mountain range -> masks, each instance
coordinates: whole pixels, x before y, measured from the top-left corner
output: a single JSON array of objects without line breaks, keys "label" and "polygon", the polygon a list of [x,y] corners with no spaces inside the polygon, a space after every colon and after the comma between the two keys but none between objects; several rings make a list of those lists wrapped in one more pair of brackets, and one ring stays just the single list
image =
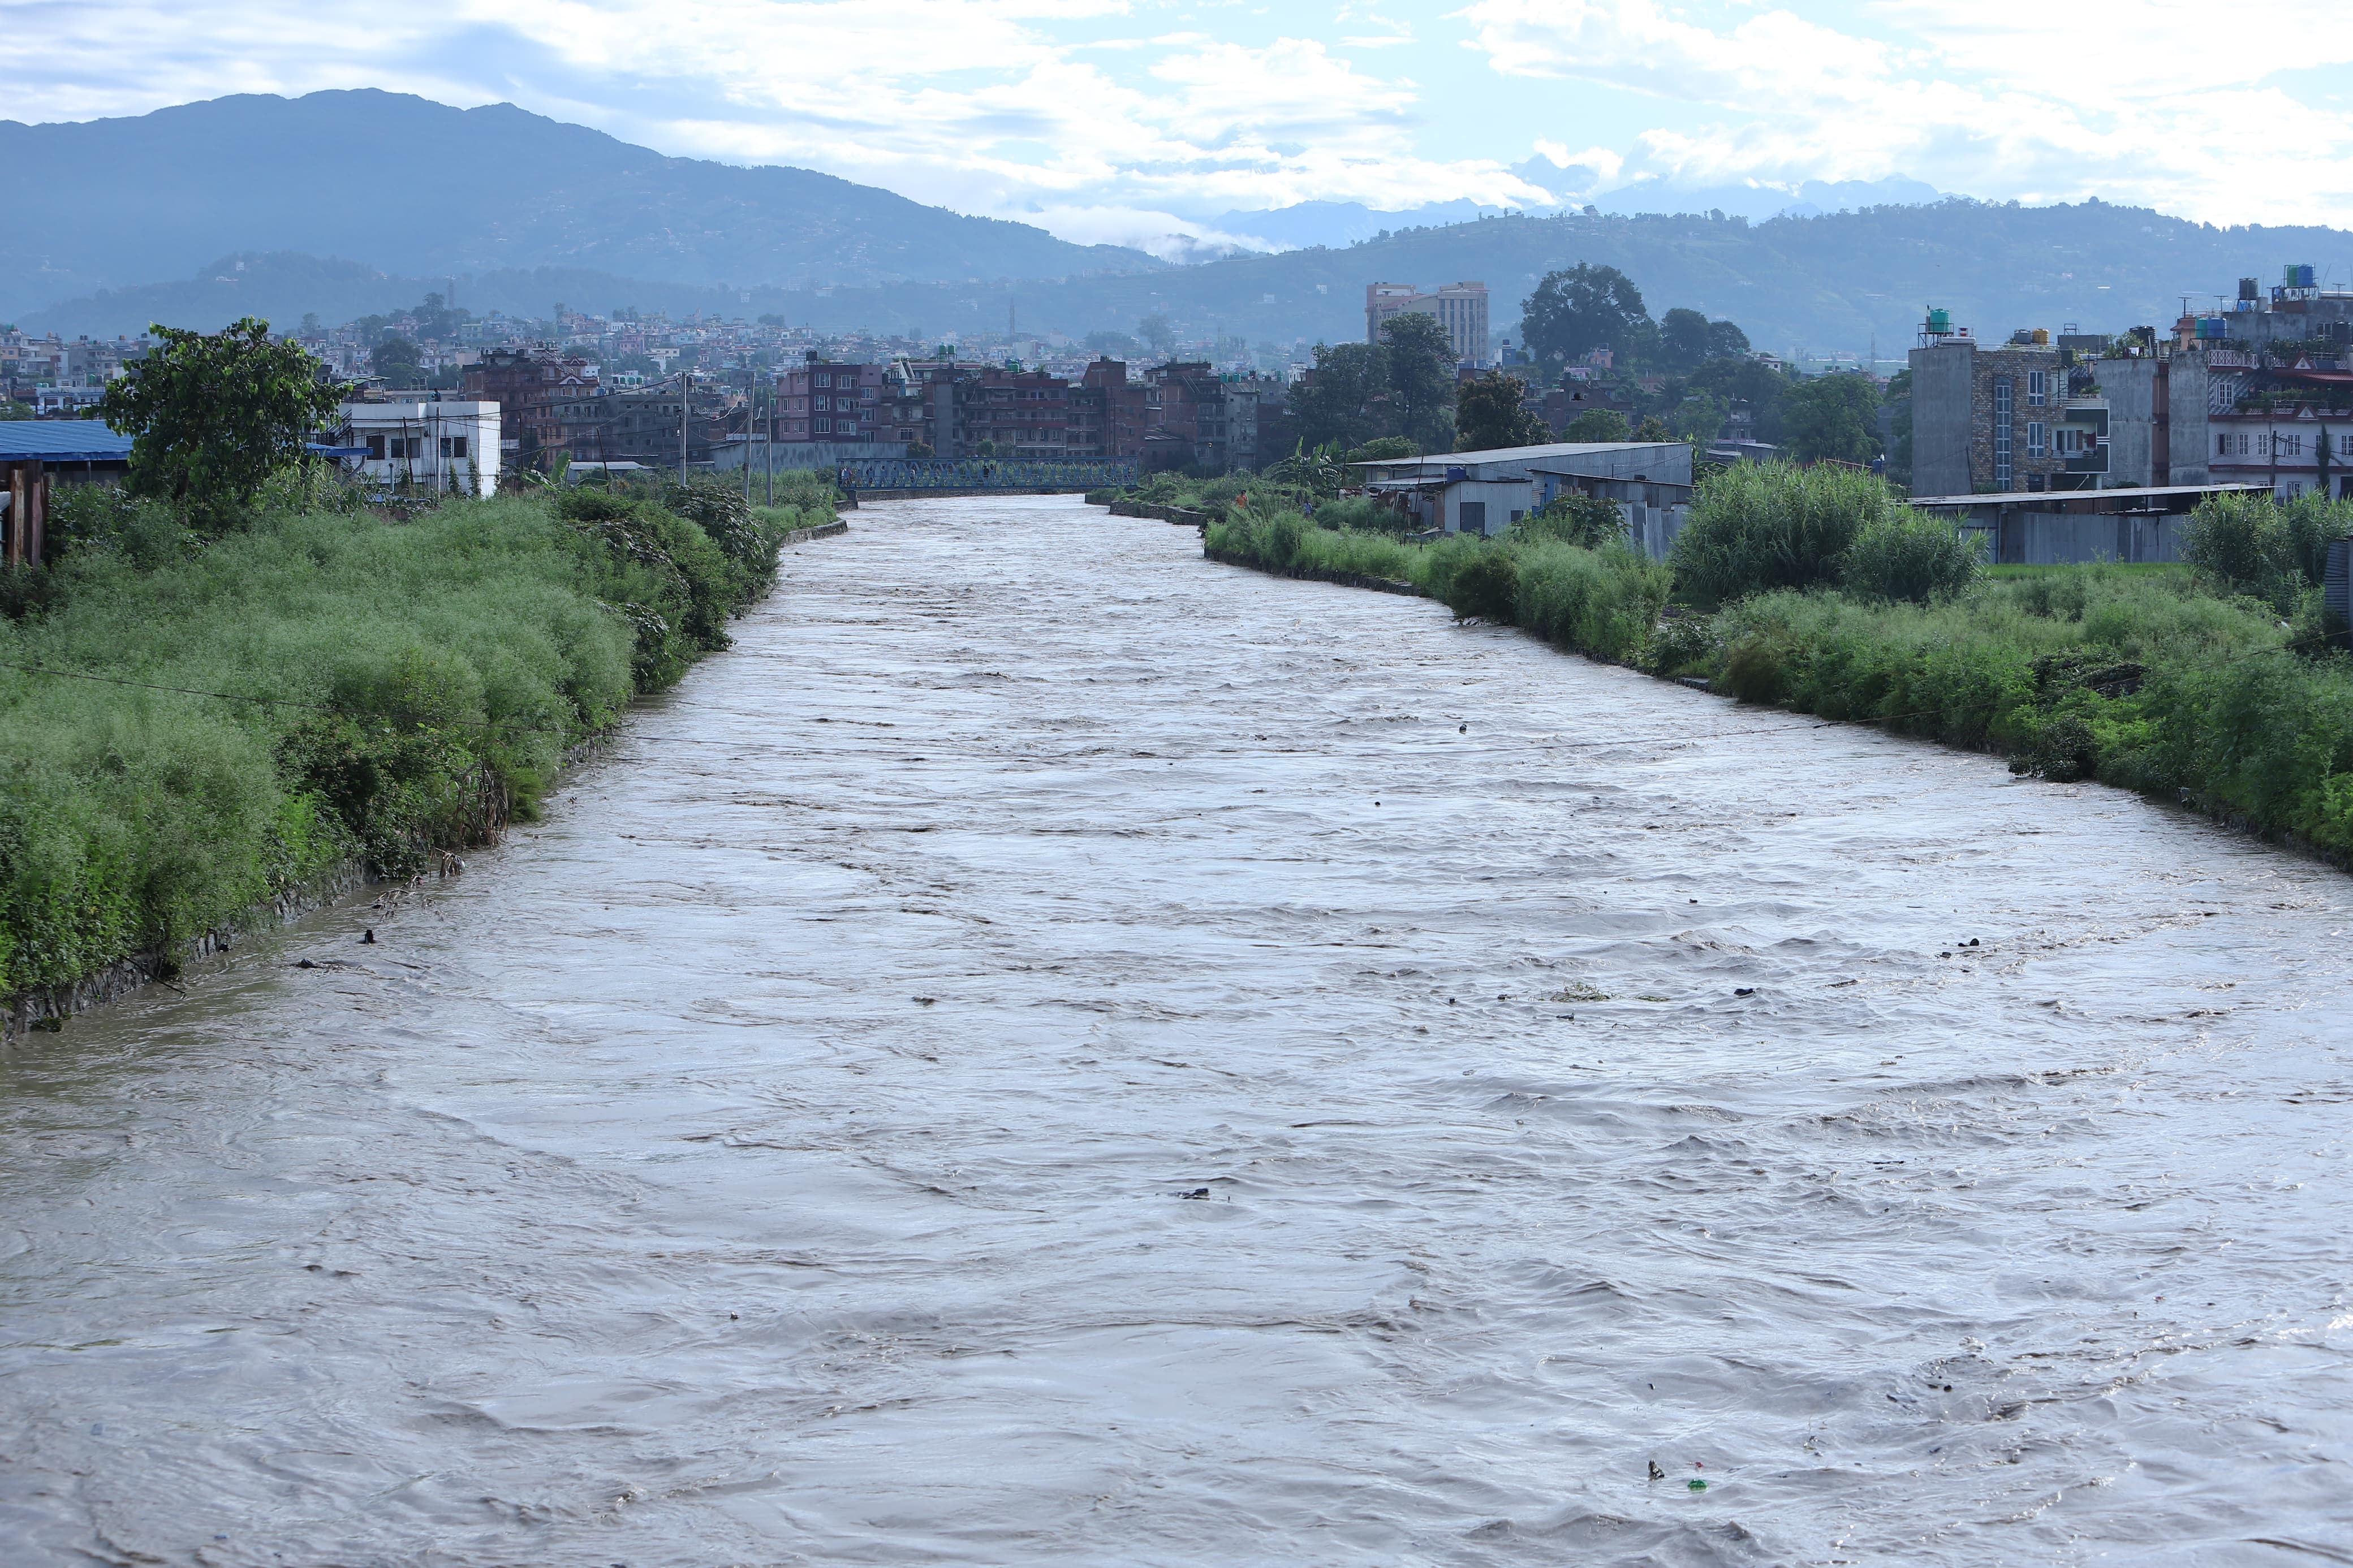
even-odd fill
[{"label": "mountain range", "polygon": [[[329,323],[408,305],[437,289],[475,310],[544,316],[553,305],[781,316],[830,331],[861,327],[927,336],[1002,330],[1010,306],[1025,328],[1082,333],[1166,313],[1181,332],[1289,344],[1359,338],[1367,282],[1487,281],[1497,334],[1516,336],[1518,303],[1544,272],[1586,260],[1620,267],[1641,286],[1654,314],[1683,305],[1737,321],[1761,348],[1886,353],[1907,344],[1931,304],[1989,337],[2025,325],[2103,331],[2169,322],[2181,309],[2303,262],[2337,286],[2353,282],[2353,234],[2317,226],[2219,228],[2098,201],[2039,208],[1947,197],[1909,181],[1763,189],[1630,185],[1544,216],[1493,213],[1462,201],[1398,212],[1332,202],[1219,216],[1214,226],[1293,248],[1173,267],[1130,248],[1075,246],[1029,226],[960,215],[809,171],[674,159],[502,105],[463,110],[390,93],[357,91],[215,100],[127,120],[30,126],[0,121],[0,195],[41,221],[0,228],[0,317],[37,331],[135,332],[151,320],[210,329],[248,312],[290,326],[311,310]],[[1535,159],[1528,177],[1572,192],[1593,174]],[[1780,203],[1764,222],[1736,207]],[[1609,209],[1653,203],[1675,216]]]},{"label": "mountain range", "polygon": [[1032,226],[957,214],[810,170],[672,158],[502,103],[468,110],[378,90],[344,90],[295,98],[245,94],[168,108],[140,117],[37,125],[0,121],[0,209],[40,218],[0,226],[0,318],[30,313],[66,299],[192,275],[225,255],[287,250],[348,259],[390,273],[431,277],[558,266],[711,286],[734,281],[823,285],[960,278],[1051,277],[1102,270],[1155,270],[1165,265],[1137,250],[1072,245]]}]

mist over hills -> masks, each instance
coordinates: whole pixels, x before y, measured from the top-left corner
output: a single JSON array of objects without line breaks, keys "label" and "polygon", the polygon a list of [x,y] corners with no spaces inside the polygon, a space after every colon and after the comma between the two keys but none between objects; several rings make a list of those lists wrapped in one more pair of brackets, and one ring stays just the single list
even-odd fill
[{"label": "mist over hills", "polygon": [[462,110],[408,95],[354,89],[292,98],[247,94],[168,108],[140,117],[47,125],[0,121],[0,204],[40,220],[0,226],[0,318],[25,316],[69,298],[181,278],[223,256],[280,250],[345,258],[390,273],[432,277],[563,266],[711,286],[739,281],[820,285],[951,278],[1049,277],[1108,268],[1151,270],[1164,264],[1124,247],[1073,246],[1031,226],[956,214],[809,170],[677,159],[502,104]]},{"label": "mist over hills", "polygon": [[[37,127],[0,121],[0,192],[43,219],[0,232],[0,316],[37,331],[130,333],[152,321],[210,329],[249,312],[290,328],[311,310],[330,323],[411,304],[436,289],[474,310],[543,316],[554,305],[783,317],[831,331],[862,328],[927,334],[1001,331],[1013,305],[1025,330],[1126,330],[1158,310],[1188,337],[1231,336],[1285,344],[1359,338],[1366,283],[1486,280],[1497,332],[1516,336],[1519,301],[1545,271],[1587,260],[1621,267],[1641,286],[1654,314],[1683,305],[1738,321],[1760,347],[1811,353],[1901,349],[1931,303],[1985,335],[2074,321],[2092,331],[2169,322],[2181,308],[2304,261],[2334,284],[2353,281],[2353,233],[2315,226],[2219,228],[2100,202],[2038,208],[1965,200],[1856,205],[1928,191],[1905,181],[1746,193],[1752,201],[1800,199],[1771,221],[1687,216],[1717,191],[1630,186],[1593,203],[1656,201],[1687,215],[1482,216],[1466,201],[1390,214],[1337,202],[1223,216],[1220,226],[1302,247],[1173,268],[1134,250],[1071,245],[1025,225],[965,216],[818,174],[674,159],[505,106],[464,111],[400,95],[364,91],[215,100],[134,119]],[[1552,170],[1565,190],[1585,175]]]}]

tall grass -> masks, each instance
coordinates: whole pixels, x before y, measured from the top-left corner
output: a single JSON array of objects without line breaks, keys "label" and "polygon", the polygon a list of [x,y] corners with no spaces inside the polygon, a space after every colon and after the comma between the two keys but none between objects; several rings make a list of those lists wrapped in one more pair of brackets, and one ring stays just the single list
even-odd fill
[{"label": "tall grass", "polygon": [[45,607],[0,626],[0,995],[69,983],[121,957],[173,949],[353,857],[388,874],[416,870],[435,849],[479,842],[532,805],[573,740],[610,723],[633,693],[674,682],[698,656],[726,644],[725,622],[768,583],[781,522],[733,509],[709,530],[648,498],[602,496],[453,501],[398,525],[364,512],[271,511],[209,542],[175,531],[167,515],[94,491],[66,505],[76,545],[50,572]]},{"label": "tall grass", "polygon": [[1385,533],[1321,528],[1294,512],[1253,505],[1207,529],[1204,552],[1212,558],[1293,575],[1402,581],[1462,614],[1519,626],[1556,645],[1601,658],[1630,662],[1638,659],[1668,595],[1670,571],[1619,543],[1588,550],[1544,534],[1515,531],[1495,540],[1457,534],[1425,543],[1409,543]]}]

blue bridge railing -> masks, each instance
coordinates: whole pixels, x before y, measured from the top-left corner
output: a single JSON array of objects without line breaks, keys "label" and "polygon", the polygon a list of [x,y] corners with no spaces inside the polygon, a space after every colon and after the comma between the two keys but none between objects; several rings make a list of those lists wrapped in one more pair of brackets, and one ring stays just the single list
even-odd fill
[{"label": "blue bridge railing", "polygon": [[870,458],[840,466],[839,479],[845,489],[931,490],[1045,489],[1087,489],[1125,488],[1137,483],[1139,464],[1135,458]]}]

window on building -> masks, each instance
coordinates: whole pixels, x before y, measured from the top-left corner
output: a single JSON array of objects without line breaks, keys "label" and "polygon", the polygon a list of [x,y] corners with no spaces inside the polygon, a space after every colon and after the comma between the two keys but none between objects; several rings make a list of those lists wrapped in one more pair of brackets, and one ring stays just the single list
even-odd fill
[{"label": "window on building", "polygon": [[2048,426],[2042,421],[2031,421],[2027,426],[2027,448],[2029,458],[2040,458],[2045,456],[2047,444]]},{"label": "window on building", "polygon": [[818,373],[815,381],[815,385],[821,387],[830,387],[833,384],[830,373]]},{"label": "window on building", "polygon": [[2010,490],[2014,479],[2013,447],[2014,384],[2009,377],[1995,378],[1992,386],[1993,410],[1991,427],[1993,479],[1997,490]]},{"label": "window on building", "polygon": [[2027,405],[2036,407],[2044,406],[2047,402],[2047,372],[2035,370],[2029,373]]},{"label": "window on building", "polygon": [[468,437],[449,437],[444,436],[438,440],[442,458],[462,460],[468,458]]},{"label": "window on building", "polygon": [[2231,450],[2231,437],[2227,432],[2217,435],[2217,455],[2223,456],[2229,455]]},{"label": "window on building", "polygon": [[818,433],[824,434],[831,433],[832,424],[830,418],[819,417],[815,420],[815,428]]},{"label": "window on building", "polygon": [[386,456],[385,438],[382,434],[370,434],[364,438],[369,460],[380,461],[385,460]]},{"label": "window on building", "polygon": [[2240,433],[2236,438],[2236,447],[2237,454],[2241,456],[2249,455],[2251,448],[2250,445],[2251,437],[2247,433]]}]

